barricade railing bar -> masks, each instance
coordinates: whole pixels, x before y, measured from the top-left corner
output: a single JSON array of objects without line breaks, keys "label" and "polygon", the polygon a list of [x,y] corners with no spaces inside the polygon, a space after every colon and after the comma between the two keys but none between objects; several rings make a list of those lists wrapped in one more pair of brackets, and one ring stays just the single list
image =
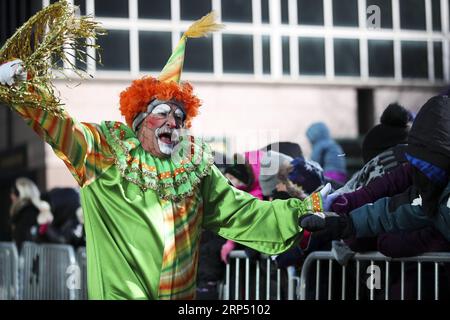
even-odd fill
[{"label": "barricade railing bar", "polygon": [[[425,264],[434,264],[433,270],[434,274],[433,299],[439,300],[440,296],[439,284],[441,264],[450,263],[450,253],[446,252],[432,252],[413,257],[397,258],[392,258],[385,256],[378,252],[356,253],[346,266],[339,265],[335,259],[331,251],[318,251],[310,254],[305,260],[302,267],[300,281],[300,300],[310,300],[333,299],[336,292],[336,287],[333,291],[333,286],[340,288],[340,299],[345,300],[350,298],[346,296],[354,293],[350,299],[360,300],[362,291],[369,291],[368,299],[375,300],[405,299],[406,285],[416,285],[416,300],[422,300],[424,291],[423,268]],[[396,263],[400,265],[400,293],[398,297],[390,297],[391,287],[391,282],[392,270]],[[328,272],[324,273],[322,267],[322,262],[328,261]],[[349,267],[354,273],[354,284],[348,273]],[[405,281],[406,276],[410,280],[413,273],[416,273],[416,277],[413,281]],[[333,279],[340,273],[335,270],[341,268],[341,274],[340,279]],[[384,267],[384,287],[382,283],[383,274],[380,269]],[[322,277],[327,273],[327,281],[321,281]],[[378,294],[375,299],[375,290],[385,294],[383,295]],[[326,299],[321,290],[327,290]],[[351,281],[354,289],[347,285]],[[366,268],[365,278],[364,276],[363,267]],[[324,283],[327,284],[326,288],[322,288]],[[365,283],[361,282],[366,279]],[[411,295],[407,299],[411,299]]]}]

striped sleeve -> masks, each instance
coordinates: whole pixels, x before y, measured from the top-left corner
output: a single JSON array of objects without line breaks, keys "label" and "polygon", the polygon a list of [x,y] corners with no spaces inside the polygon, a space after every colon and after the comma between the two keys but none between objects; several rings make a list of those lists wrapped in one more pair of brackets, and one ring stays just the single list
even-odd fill
[{"label": "striped sleeve", "polygon": [[63,160],[67,167],[78,183],[82,187],[92,182],[105,170],[114,163],[113,157],[105,138],[101,132],[98,125],[78,122],[65,111],[60,117],[40,109],[20,106],[14,106],[14,110],[24,119],[31,128],[51,146],[58,157]]}]

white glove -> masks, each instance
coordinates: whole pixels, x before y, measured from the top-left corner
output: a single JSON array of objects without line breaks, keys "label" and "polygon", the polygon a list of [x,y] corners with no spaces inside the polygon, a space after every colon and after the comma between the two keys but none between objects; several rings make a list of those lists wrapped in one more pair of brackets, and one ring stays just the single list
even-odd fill
[{"label": "white glove", "polygon": [[14,84],[17,80],[21,81],[25,81],[27,77],[27,73],[24,67],[22,60],[18,59],[0,65],[0,84],[10,86]]},{"label": "white glove", "polygon": [[330,193],[332,190],[331,184],[329,183],[327,183],[320,191],[321,197],[322,195],[323,206],[323,210],[325,211],[329,211],[331,206],[336,198],[337,197],[340,195],[336,193]]}]

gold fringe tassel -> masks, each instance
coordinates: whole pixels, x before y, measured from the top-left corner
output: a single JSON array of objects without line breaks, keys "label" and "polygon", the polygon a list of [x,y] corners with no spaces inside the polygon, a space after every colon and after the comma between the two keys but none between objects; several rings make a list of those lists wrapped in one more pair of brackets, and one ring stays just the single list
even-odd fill
[{"label": "gold fringe tassel", "polygon": [[21,59],[24,63],[25,67],[28,72],[28,80],[11,87],[0,85],[0,101],[8,105],[25,105],[31,107],[40,108],[54,114],[59,114],[63,112],[62,104],[56,94],[52,81],[55,77],[53,70],[65,71],[60,65],[64,65],[81,77],[85,75],[84,71],[77,68],[69,55],[73,55],[76,59],[86,62],[88,55],[88,48],[98,49],[93,40],[106,32],[90,17],[77,17],[73,6],[68,4],[66,0],[62,0],[41,10],[22,25],[0,50],[0,64],[15,59]]}]

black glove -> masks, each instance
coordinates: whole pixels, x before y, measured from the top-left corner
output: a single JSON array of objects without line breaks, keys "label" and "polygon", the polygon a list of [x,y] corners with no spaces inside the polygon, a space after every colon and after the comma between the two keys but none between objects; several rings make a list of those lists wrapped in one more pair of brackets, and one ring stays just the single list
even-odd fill
[{"label": "black glove", "polygon": [[320,213],[308,214],[304,215],[299,218],[299,224],[302,228],[311,232],[320,232],[322,237],[328,241],[335,240],[352,238],[355,234],[355,232],[352,220],[349,216],[345,215],[340,216],[335,213],[331,212],[326,212],[324,213]]}]

